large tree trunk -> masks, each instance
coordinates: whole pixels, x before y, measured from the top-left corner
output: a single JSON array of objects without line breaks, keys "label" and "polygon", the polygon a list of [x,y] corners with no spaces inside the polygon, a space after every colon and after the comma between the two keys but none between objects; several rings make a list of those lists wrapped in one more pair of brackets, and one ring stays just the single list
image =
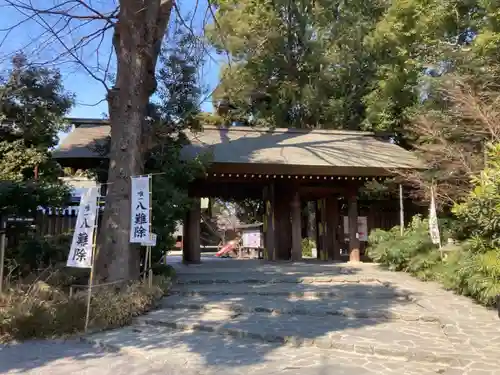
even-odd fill
[{"label": "large tree trunk", "polygon": [[117,59],[116,85],[108,92],[108,100],[111,129],[111,138],[106,205],[100,232],[97,268],[99,279],[106,281],[137,279],[139,275],[140,250],[138,246],[129,244],[130,214],[130,177],[141,174],[144,167],[143,155],[145,151],[143,140],[149,135],[144,132],[145,117],[150,97],[156,89],[155,68],[172,8],[172,0],[120,0],[120,10],[117,23],[114,30],[113,43]]}]

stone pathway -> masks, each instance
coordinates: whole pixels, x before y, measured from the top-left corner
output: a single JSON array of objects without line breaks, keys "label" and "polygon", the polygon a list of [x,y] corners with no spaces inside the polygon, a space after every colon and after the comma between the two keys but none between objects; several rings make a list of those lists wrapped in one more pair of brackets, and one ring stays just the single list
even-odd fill
[{"label": "stone pathway", "polygon": [[295,373],[300,374],[397,374],[500,374],[500,321],[494,312],[476,305],[468,299],[443,290],[433,283],[423,283],[404,274],[383,271],[371,264],[352,265],[315,263],[287,264],[270,264],[265,262],[229,260],[225,262],[209,262],[195,266],[176,265],[179,278],[170,297],[165,298],[160,309],[137,319],[134,326],[118,331],[96,335],[91,339],[103,346],[149,358],[152,362],[173,363],[204,373],[251,374]]},{"label": "stone pathway", "polygon": [[495,313],[476,305],[470,300],[445,291],[431,283],[422,283],[405,274],[385,272],[370,264],[357,265],[313,263],[267,264],[263,262],[227,260],[186,267],[176,263],[179,279],[170,296],[164,299],[159,309],[136,319],[133,326],[89,336],[83,341],[29,343],[31,349],[22,349],[22,345],[0,348],[0,373],[52,375],[97,373],[101,374],[236,375],[337,375],[409,374],[422,375],[438,374],[453,375],[500,374],[500,321]]}]

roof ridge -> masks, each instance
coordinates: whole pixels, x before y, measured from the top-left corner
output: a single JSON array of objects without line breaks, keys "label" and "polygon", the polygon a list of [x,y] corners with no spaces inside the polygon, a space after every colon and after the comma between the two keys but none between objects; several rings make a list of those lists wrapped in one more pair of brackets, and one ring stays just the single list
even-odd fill
[{"label": "roof ridge", "polygon": [[223,127],[219,127],[211,125],[202,127],[204,128],[200,131],[192,131],[195,133],[203,133],[204,130],[225,130],[233,132],[249,132],[272,133],[281,133],[318,134],[344,134],[361,135],[372,136],[377,135],[373,132],[352,130],[336,129],[316,129],[294,128],[279,128],[259,127],[239,126]]},{"label": "roof ridge", "polygon": [[[375,132],[341,129],[332,129],[314,128],[310,129],[302,128],[279,128],[263,127],[241,126],[222,127],[211,125],[202,126],[202,130],[196,131],[190,130],[194,133],[201,133],[205,130],[217,130],[221,131],[225,130],[233,132],[248,132],[273,133],[293,133],[306,134],[310,133],[315,134],[345,134],[369,136],[376,136]],[[92,127],[111,125],[110,124],[109,120],[96,118],[68,118],[67,120],[77,127],[81,126]]]}]

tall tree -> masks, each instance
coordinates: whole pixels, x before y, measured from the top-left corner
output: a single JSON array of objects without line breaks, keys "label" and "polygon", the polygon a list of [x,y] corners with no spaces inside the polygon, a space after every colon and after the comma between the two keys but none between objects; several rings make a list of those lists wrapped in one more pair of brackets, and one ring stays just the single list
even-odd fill
[{"label": "tall tree", "polygon": [[289,127],[318,127],[359,129],[364,118],[364,105],[362,99],[367,93],[376,68],[370,53],[364,46],[364,39],[372,30],[385,9],[383,0],[371,1],[355,1],[327,0],[322,1],[260,0],[219,0],[217,4],[216,21],[207,28],[210,41],[218,50],[228,55],[231,60],[221,73],[221,81],[215,96],[218,105],[229,105],[234,118],[257,125]]},{"label": "tall tree", "polygon": [[[99,250],[105,263],[101,269],[101,278],[110,280],[137,278],[139,274],[139,247],[129,245],[130,211],[130,177],[144,173],[144,137],[148,138],[146,120],[150,98],[156,89],[156,65],[174,4],[174,0],[124,0],[105,2],[95,2],[88,0],[49,1],[45,0],[5,0],[7,4],[19,12],[22,21],[15,20],[15,26],[24,26],[32,20],[42,29],[41,38],[51,37],[41,48],[48,46],[54,51],[57,44],[62,50],[60,54],[52,53],[51,60],[66,59],[79,63],[88,74],[102,82],[106,86],[111,128],[110,162],[108,176],[109,182],[106,199],[106,204],[99,241]],[[90,54],[82,49],[86,47],[98,49],[91,54],[97,58],[97,64],[83,59]],[[106,39],[113,49],[115,56],[107,56],[104,49]],[[110,88],[110,75],[113,79]]]},{"label": "tall tree", "polygon": [[23,55],[16,55],[12,61],[12,68],[4,72],[0,85],[0,214],[26,215],[29,211],[33,211],[40,205],[59,205],[65,201],[68,191],[58,178],[62,173],[61,168],[51,158],[50,149],[58,143],[58,132],[69,128],[64,119],[73,104],[73,95],[64,91],[59,72],[30,64]]},{"label": "tall tree", "polygon": [[[160,55],[157,76],[158,88],[148,107],[148,115],[144,125],[148,135],[144,137],[144,173],[153,175],[152,186],[152,212],[153,216],[152,231],[159,236],[154,257],[157,261],[165,248],[170,248],[173,244],[172,234],[175,230],[177,223],[182,220],[188,206],[194,202],[188,197],[188,184],[203,171],[205,163],[201,160],[185,160],[181,158],[181,148],[188,142],[184,133],[186,129],[199,128],[200,103],[203,92],[199,77],[200,68],[204,61],[199,39],[176,23],[171,26],[171,33],[165,41]],[[108,142],[95,144],[92,148],[104,156],[109,153],[111,138]],[[100,267],[109,263],[106,252],[101,252],[96,268],[101,272]],[[94,172],[105,173],[109,169],[108,161],[103,161],[101,166]]]},{"label": "tall tree", "polygon": [[417,188],[415,192],[427,195],[429,184],[437,184],[440,198],[449,202],[459,198],[468,192],[470,176],[484,167],[484,147],[490,140],[498,139],[500,129],[497,122],[500,69],[498,50],[499,32],[499,6],[496,2],[484,1],[474,1],[466,2],[453,0],[441,1],[407,0],[393,1],[367,41],[367,45],[379,62],[377,73],[378,78],[372,92],[366,97],[367,109],[366,122],[376,127],[397,130],[398,141],[417,150],[427,165],[426,171],[404,176]]}]

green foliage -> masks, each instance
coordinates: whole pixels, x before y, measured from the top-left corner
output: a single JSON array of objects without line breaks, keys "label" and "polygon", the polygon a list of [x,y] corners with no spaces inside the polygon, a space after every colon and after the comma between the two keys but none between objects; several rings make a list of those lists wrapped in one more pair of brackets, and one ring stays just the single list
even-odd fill
[{"label": "green foliage", "polygon": [[301,245],[302,247],[302,256],[307,257],[312,257],[312,249],[316,247],[316,244],[314,240],[309,238],[303,238],[302,241]]},{"label": "green foliage", "polygon": [[308,0],[292,1],[249,1],[224,0],[217,2],[216,22],[208,26],[207,31],[210,41],[216,49],[230,56],[232,62],[222,69],[220,84],[214,96],[220,112],[229,122],[276,127],[314,127],[358,129],[363,121],[364,111],[363,97],[368,93],[376,69],[370,53],[363,45],[363,40],[371,31],[384,9],[384,1],[351,1],[342,3],[332,0],[313,2]]},{"label": "green foliage", "polygon": [[58,132],[68,129],[64,119],[73,104],[73,96],[64,91],[59,71],[39,67],[29,64],[23,55],[14,57],[12,69],[6,72],[0,84],[0,215],[11,214],[24,215],[42,205],[61,205],[68,197],[68,190],[58,178],[61,174],[61,169],[50,157],[50,148],[56,145]]},{"label": "green foliage", "polygon": [[471,296],[486,304],[493,305],[500,292],[500,182],[500,144],[489,145],[487,167],[477,176],[472,179],[473,188],[469,195],[462,203],[455,205],[453,212],[462,223],[460,230],[467,239],[464,243],[464,250],[460,257],[454,258],[452,264],[456,274],[446,274],[445,279],[447,285],[460,292]]},{"label": "green foliage", "polygon": [[391,270],[408,272],[424,280],[439,280],[445,288],[473,298],[485,305],[494,305],[500,293],[500,223],[500,144],[495,144],[489,147],[487,167],[477,177],[472,178],[473,189],[462,203],[455,205],[453,211],[456,216],[455,224],[447,226],[463,240],[461,246],[451,252],[445,259],[441,260],[440,254],[430,242],[430,238],[427,232],[428,222],[415,217],[412,223],[401,236],[398,226],[388,231],[376,230],[370,236],[369,256]]},{"label": "green foliage", "polygon": [[471,239],[469,242],[470,247],[477,252],[483,252],[488,250],[492,247],[500,247],[500,144],[496,144],[489,147],[487,167],[478,175],[472,178],[472,184],[474,187],[465,201],[455,206],[453,212],[463,223],[461,230],[466,232]]},{"label": "green foliage", "polygon": [[175,230],[177,222],[182,219],[186,210],[193,202],[188,196],[188,184],[204,172],[205,160],[199,159],[192,161],[181,160],[181,148],[187,141],[183,131],[190,128],[199,128],[200,103],[202,92],[198,79],[198,69],[203,61],[193,52],[198,42],[192,35],[180,32],[176,32],[169,44],[165,46],[160,59],[160,67],[158,75],[158,102],[151,105],[152,115],[151,130],[154,141],[152,146],[147,151],[145,157],[145,173],[153,173],[153,229],[158,236],[158,242],[154,252],[156,260],[162,255],[158,252],[172,248],[174,241],[171,235]]},{"label": "green foliage", "polygon": [[388,231],[378,229],[372,232],[369,237],[370,246],[367,250],[367,255],[373,260],[386,266],[393,271],[406,271],[417,272],[420,270],[419,265],[425,266],[427,262],[422,259],[411,262],[416,257],[426,256],[435,245],[432,244],[428,231],[428,220],[423,220],[420,216],[415,216],[408,228],[404,229],[403,235],[401,235],[400,227],[396,226]]},{"label": "green foliage", "polygon": [[163,276],[170,279],[174,279],[176,276],[176,272],[174,268],[172,266],[163,264],[155,264],[152,266],[152,270],[154,275]]},{"label": "green foliage", "polygon": [[[197,129],[201,127],[201,122],[205,117],[200,112],[200,103],[203,90],[198,79],[198,71],[203,61],[197,53],[199,42],[192,34],[173,29],[171,38],[164,43],[158,64],[156,100],[149,105],[149,116],[146,121],[146,146],[143,154],[145,174],[153,174],[152,182],[153,232],[157,234],[157,246],[153,247],[152,262],[159,261],[164,251],[173,248],[174,240],[171,236],[178,222],[183,219],[187,208],[195,202],[188,197],[188,185],[197,177],[204,173],[208,161],[203,158],[186,161],[181,158],[181,149],[188,141],[183,131],[190,129]],[[109,152],[110,142],[109,136],[107,142],[91,146],[97,152],[106,156]],[[103,161],[101,166],[91,173],[106,175],[108,170],[107,161]]]},{"label": "green foliage", "polygon": [[12,268],[18,266],[18,276],[23,277],[31,273],[35,273],[40,270],[66,262],[72,238],[72,234],[68,233],[54,236],[38,236],[34,234],[28,234],[22,238],[18,246],[7,249],[6,256],[7,263]]}]

